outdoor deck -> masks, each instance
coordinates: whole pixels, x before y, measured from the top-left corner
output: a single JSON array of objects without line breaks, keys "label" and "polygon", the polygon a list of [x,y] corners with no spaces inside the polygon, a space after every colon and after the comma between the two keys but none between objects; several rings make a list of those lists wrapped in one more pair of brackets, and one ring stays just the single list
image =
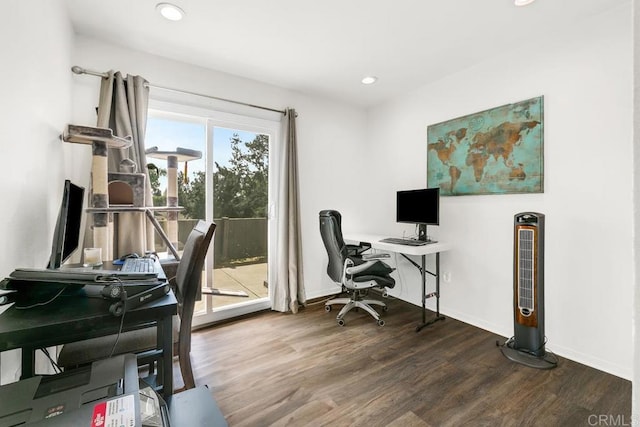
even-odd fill
[{"label": "outdoor deck", "polygon": [[[255,299],[263,298],[268,296],[268,289],[265,284],[267,279],[267,263],[252,264],[214,269],[213,287],[221,291],[230,291],[234,292],[243,291],[249,296],[247,297],[216,295],[212,295],[213,307],[215,308]],[[197,303],[198,304],[203,304],[203,300]],[[198,305],[195,310],[198,311]]]}]

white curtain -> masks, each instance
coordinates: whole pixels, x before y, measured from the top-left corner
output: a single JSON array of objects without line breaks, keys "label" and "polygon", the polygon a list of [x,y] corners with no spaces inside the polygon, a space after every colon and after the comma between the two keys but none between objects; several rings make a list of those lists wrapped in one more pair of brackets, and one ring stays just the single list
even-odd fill
[{"label": "white curtain", "polygon": [[296,113],[294,109],[287,109],[287,128],[284,143],[280,155],[280,166],[279,187],[277,194],[278,213],[277,218],[277,235],[276,252],[277,272],[271,302],[272,310],[297,313],[300,305],[305,305],[306,299],[303,278],[303,273],[300,222],[298,176],[296,124]]},{"label": "white curtain", "polygon": [[[143,77],[128,75],[124,78],[119,71],[114,74],[111,70],[108,77],[103,78],[101,84],[97,126],[111,128],[116,136],[131,136],[133,140],[132,146],[126,149],[108,149],[108,156],[109,172],[121,172],[121,165],[130,170],[129,164],[134,163],[136,172],[145,174],[145,203],[148,207],[153,205],[151,189],[148,173],[144,142],[148,111],[149,90],[147,81]],[[134,252],[142,254],[147,250],[154,250],[153,227],[143,214],[126,214],[120,213],[118,219],[118,229],[113,231],[116,235],[117,247],[113,248],[113,258]]]}]

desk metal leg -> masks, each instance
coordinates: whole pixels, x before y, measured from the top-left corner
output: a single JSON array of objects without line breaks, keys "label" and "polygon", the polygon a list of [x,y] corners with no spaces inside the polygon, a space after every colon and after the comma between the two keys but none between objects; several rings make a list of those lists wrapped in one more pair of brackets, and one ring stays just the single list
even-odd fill
[{"label": "desk metal leg", "polygon": [[35,374],[35,353],[36,349],[28,347],[23,347],[21,350],[21,375],[20,379],[32,378]]},{"label": "desk metal leg", "polygon": [[[422,292],[422,325],[424,325],[426,321],[426,255],[421,255],[421,270]],[[421,327],[419,326],[415,331],[419,331]]]},{"label": "desk metal leg", "polygon": [[[422,277],[422,323],[416,327],[416,332],[418,332],[425,327],[441,320],[445,320],[444,316],[440,315],[439,307],[440,289],[440,253],[436,252],[436,270],[434,275],[436,282],[436,290],[434,293],[426,294],[426,255],[422,255],[421,275]],[[426,299],[436,296],[436,316],[427,322],[426,319]]]},{"label": "desk metal leg", "polygon": [[173,348],[172,325],[172,317],[170,316],[159,321],[157,327],[157,343],[162,345],[162,356],[158,368],[158,376],[162,381],[162,394],[165,399],[173,394]]}]

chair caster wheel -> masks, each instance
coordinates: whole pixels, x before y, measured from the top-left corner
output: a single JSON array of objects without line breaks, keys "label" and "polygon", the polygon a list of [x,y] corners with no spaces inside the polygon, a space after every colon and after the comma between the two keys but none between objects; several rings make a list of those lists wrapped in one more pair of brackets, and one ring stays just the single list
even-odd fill
[{"label": "chair caster wheel", "polygon": [[344,320],[342,319],[338,319],[337,322],[339,326],[344,326],[345,324]]},{"label": "chair caster wheel", "polygon": [[325,305],[325,310],[326,312],[330,312],[332,310],[332,306],[330,305]]},{"label": "chair caster wheel", "polygon": [[388,307],[385,305],[386,306],[382,306],[382,310],[383,312],[387,312],[388,311]]},{"label": "chair caster wheel", "polygon": [[380,319],[378,320],[377,321],[377,325],[382,327],[382,326],[386,325],[385,324],[384,320]]}]

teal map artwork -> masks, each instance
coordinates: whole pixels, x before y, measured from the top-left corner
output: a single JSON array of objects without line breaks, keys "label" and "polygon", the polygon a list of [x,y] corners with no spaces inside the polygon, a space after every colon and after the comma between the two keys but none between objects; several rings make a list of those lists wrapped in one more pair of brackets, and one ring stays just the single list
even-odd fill
[{"label": "teal map artwork", "polygon": [[441,195],[461,195],[527,193],[543,193],[543,97],[541,96],[428,126],[427,137],[427,181],[429,187],[439,187]]}]

